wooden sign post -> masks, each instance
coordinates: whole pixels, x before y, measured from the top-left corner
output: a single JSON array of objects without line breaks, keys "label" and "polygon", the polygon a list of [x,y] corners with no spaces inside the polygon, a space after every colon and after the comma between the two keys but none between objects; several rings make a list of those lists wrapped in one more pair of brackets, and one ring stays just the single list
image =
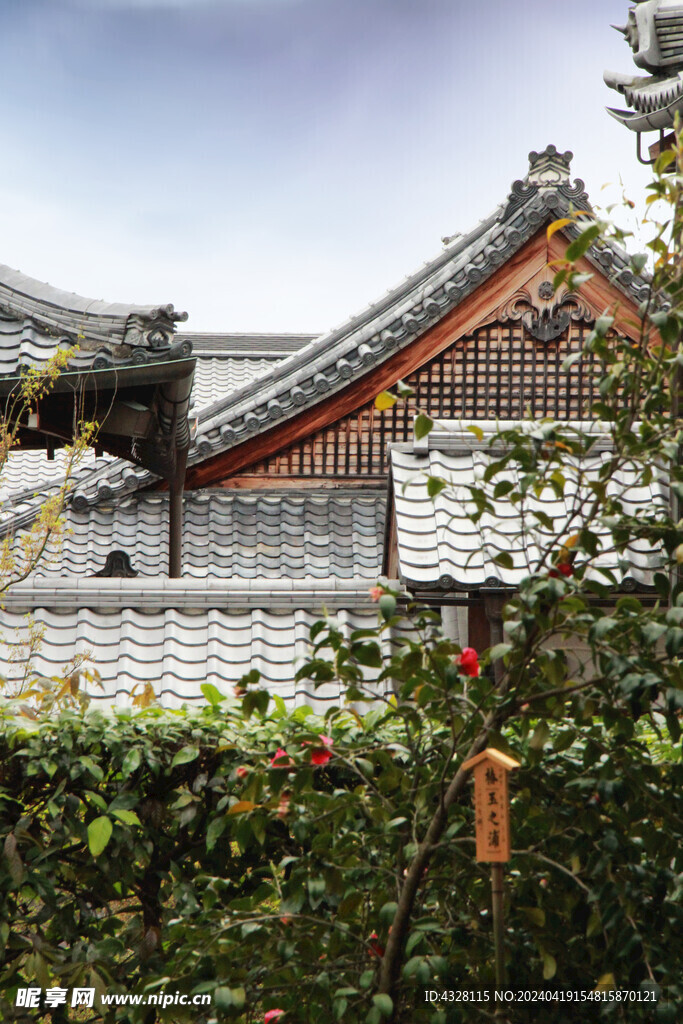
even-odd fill
[{"label": "wooden sign post", "polygon": [[505,984],[503,893],[503,863],[510,859],[509,799],[508,794],[508,772],[521,766],[518,762],[494,748],[489,748],[465,762],[461,767],[466,771],[473,770],[476,837],[476,858],[478,862],[491,862],[493,924],[497,988],[502,989]]}]

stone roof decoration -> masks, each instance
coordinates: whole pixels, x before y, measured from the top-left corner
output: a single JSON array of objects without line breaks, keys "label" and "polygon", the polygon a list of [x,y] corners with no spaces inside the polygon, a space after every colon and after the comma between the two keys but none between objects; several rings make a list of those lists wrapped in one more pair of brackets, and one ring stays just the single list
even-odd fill
[{"label": "stone roof decoration", "polygon": [[633,52],[635,65],[650,74],[639,76],[608,71],[604,75],[604,81],[611,88],[622,94],[631,110],[608,108],[608,112],[618,121],[634,132],[663,131],[673,128],[675,114],[683,110],[683,2],[679,0],[637,0],[638,6],[629,10],[626,26],[613,26],[624,35]]},{"label": "stone roof decoration", "polygon": [[[611,455],[611,441],[600,424],[576,422],[568,428],[598,433],[589,453],[580,460],[568,459],[563,472],[568,481],[562,498],[547,488],[539,499],[530,496],[524,506],[515,505],[506,498],[492,499],[496,514],[485,513],[476,525],[467,516],[476,510],[468,487],[482,487],[483,474],[492,457],[500,457],[504,447],[491,448],[492,435],[507,428],[542,431],[538,423],[477,422],[484,436],[478,441],[464,422],[438,422],[434,431],[420,443],[390,445],[389,517],[394,521],[400,581],[417,594],[514,588],[535,566],[539,551],[558,533],[568,536],[578,523],[582,507],[593,499],[590,482]],[[609,543],[598,555],[589,571],[604,583],[595,566],[610,569],[624,591],[652,589],[654,573],[662,565],[662,554],[645,543],[635,540],[620,559]],[[628,515],[668,504],[668,487],[662,476],[655,476],[649,487],[639,483],[637,469],[623,468],[609,480],[609,493],[619,497]],[[445,479],[449,485],[432,500],[426,488],[429,475]],[[556,525],[552,534],[542,528],[529,511],[536,507],[546,513]],[[501,551],[511,554],[513,567],[503,568],[493,560]],[[508,478],[515,484],[514,469],[509,469]],[[385,552],[385,569],[390,552]]]},{"label": "stone roof decoration", "polygon": [[147,306],[105,303],[62,291],[5,266],[0,266],[0,396],[11,394],[25,369],[43,365],[59,350],[72,350],[67,367],[41,402],[36,421],[19,430],[19,445],[23,448],[57,448],[71,439],[70,428],[75,389],[79,395],[79,415],[99,422],[98,446],[166,477],[174,473],[174,450],[189,447],[190,431],[187,416],[194,364],[191,341],[176,341],[175,324],[188,316],[175,311],[173,305]]},{"label": "stone roof decoration", "polygon": [[[326,400],[420,337],[484,282],[546,224],[573,211],[590,208],[583,181],[569,177],[572,154],[550,145],[542,152],[531,152],[526,179],[514,183],[506,200],[468,234],[454,236],[439,255],[381,299],[339,327],[311,341],[266,372],[202,411],[193,448],[189,455],[188,466],[197,465]],[[647,295],[648,284],[631,271],[629,255],[614,243],[592,248],[586,257],[613,281],[616,287],[638,305]],[[123,495],[153,482],[151,475],[116,462],[105,472],[108,494]],[[101,477],[96,476],[78,489],[77,500],[84,506],[98,502]]]}]

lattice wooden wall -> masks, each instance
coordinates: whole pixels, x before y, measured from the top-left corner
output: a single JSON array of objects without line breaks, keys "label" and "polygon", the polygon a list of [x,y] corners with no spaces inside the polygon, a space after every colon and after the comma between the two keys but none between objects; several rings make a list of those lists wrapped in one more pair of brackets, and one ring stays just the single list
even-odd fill
[{"label": "lattice wooden wall", "polygon": [[383,478],[386,474],[386,446],[389,441],[409,441],[412,437],[412,421],[417,407],[438,419],[519,419],[529,410],[537,417],[549,415],[559,419],[573,419],[588,415],[594,395],[593,358],[587,355],[566,371],[561,370],[564,359],[581,350],[592,325],[573,322],[563,336],[552,342],[537,341],[528,334],[521,320],[486,325],[453,345],[405,380],[417,393],[408,403],[402,402],[381,414],[375,408],[372,400],[359,410],[250,468],[248,474],[274,476]]}]

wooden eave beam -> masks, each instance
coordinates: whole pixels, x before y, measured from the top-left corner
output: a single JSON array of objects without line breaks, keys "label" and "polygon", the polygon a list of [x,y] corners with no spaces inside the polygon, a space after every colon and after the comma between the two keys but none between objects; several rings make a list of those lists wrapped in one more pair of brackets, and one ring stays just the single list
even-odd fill
[{"label": "wooden eave beam", "polygon": [[[501,305],[553,260],[563,258],[569,240],[556,233],[548,244],[545,225],[499,270],[421,337],[339,392],[297,415],[188,470],[185,484],[188,490],[215,485],[253,464],[351,414],[382,391],[388,389],[477,327],[491,320]],[[584,259],[578,263],[579,270],[590,272],[595,277],[581,288],[581,294],[599,314],[606,308],[621,303],[615,327],[634,340],[638,337],[633,325],[637,318],[637,310],[633,302],[609,284],[602,274]]]}]

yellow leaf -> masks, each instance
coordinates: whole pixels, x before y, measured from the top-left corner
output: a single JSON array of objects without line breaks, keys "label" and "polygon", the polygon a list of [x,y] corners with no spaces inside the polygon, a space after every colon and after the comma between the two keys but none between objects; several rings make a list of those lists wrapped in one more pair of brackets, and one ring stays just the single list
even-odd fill
[{"label": "yellow leaf", "polygon": [[230,807],[228,811],[230,815],[247,812],[251,811],[257,807],[257,805],[250,801],[243,800],[237,802]]},{"label": "yellow leaf", "polygon": [[543,977],[546,981],[550,980],[555,976],[557,969],[557,964],[555,958],[551,955],[545,952],[542,954],[544,967],[543,968]]},{"label": "yellow leaf", "polygon": [[596,986],[596,990],[603,989],[612,989],[616,988],[615,978],[613,973],[606,973],[599,978]]},{"label": "yellow leaf", "polygon": [[134,707],[146,708],[156,701],[156,695],[153,687],[148,681],[140,694],[134,697],[132,703]]},{"label": "yellow leaf", "polygon": [[549,241],[555,233],[573,222],[573,218],[561,218],[550,224],[547,229],[547,240]]},{"label": "yellow leaf", "polygon": [[381,412],[393,407],[397,401],[397,397],[387,391],[382,391],[376,398],[374,404],[376,409]]}]

